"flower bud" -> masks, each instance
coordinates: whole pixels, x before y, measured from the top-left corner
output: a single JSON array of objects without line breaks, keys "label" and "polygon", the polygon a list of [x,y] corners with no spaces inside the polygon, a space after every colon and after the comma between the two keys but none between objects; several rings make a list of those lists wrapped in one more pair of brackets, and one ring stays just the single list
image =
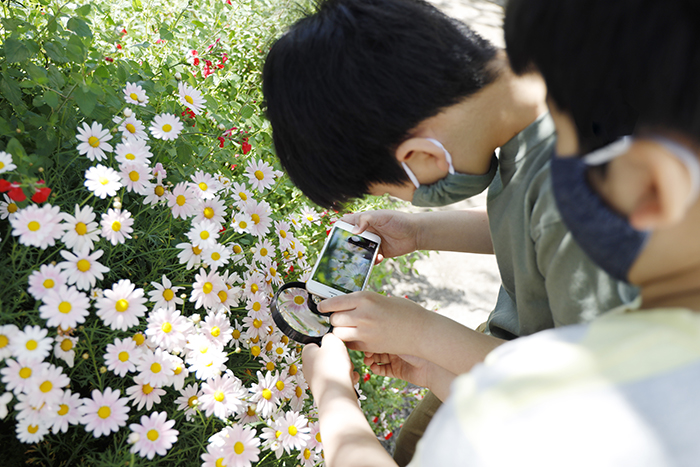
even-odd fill
[{"label": "flower bud", "polygon": [[124,109],[123,113],[126,118],[130,117],[134,114],[133,113],[132,109],[131,109],[127,107],[127,108]]},{"label": "flower bud", "polygon": [[116,209],[121,209],[122,207],[122,205],[120,201],[116,200],[113,203],[113,208]]},{"label": "flower bud", "polygon": [[180,72],[176,72],[175,71],[174,76],[176,80],[181,80],[182,78],[182,76]]},{"label": "flower bud", "polygon": [[221,131],[225,131],[226,129],[225,125],[221,124],[219,124],[217,128]]}]

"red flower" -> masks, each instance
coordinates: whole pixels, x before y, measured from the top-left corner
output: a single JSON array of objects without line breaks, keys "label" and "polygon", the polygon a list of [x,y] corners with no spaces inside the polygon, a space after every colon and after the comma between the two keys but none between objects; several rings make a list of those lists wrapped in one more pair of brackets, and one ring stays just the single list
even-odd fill
[{"label": "red flower", "polygon": [[196,57],[195,56],[193,63],[194,66],[198,66],[200,63],[200,59]]},{"label": "red flower", "polygon": [[220,136],[220,137],[216,138],[219,140],[219,147],[222,148],[224,147],[225,138]]},{"label": "red flower", "polygon": [[20,186],[14,186],[14,184],[13,183],[13,187],[9,190],[8,195],[12,200],[19,202],[26,200],[26,196]]},{"label": "red flower", "polygon": [[384,437],[385,440],[389,440],[393,435],[393,432],[388,432]]},{"label": "red flower", "polygon": [[234,170],[237,166],[237,164],[231,164],[231,167],[230,165],[231,170]]},{"label": "red flower", "polygon": [[126,35],[127,33],[127,31],[124,27],[121,32],[122,35]]},{"label": "red flower", "polygon": [[363,377],[363,381],[366,382],[368,382],[370,380],[371,376],[369,373],[365,373]]},{"label": "red flower", "polygon": [[244,138],[244,139],[241,145],[242,151],[244,155],[245,155],[251,151],[252,147],[248,142],[248,138]]},{"label": "red flower", "polygon": [[113,58],[109,57],[105,57],[105,60],[110,63],[112,63],[114,61]]},{"label": "red flower", "polygon": [[221,233],[226,231],[227,230],[225,226],[223,227],[222,227],[220,231],[217,233]]},{"label": "red flower", "polygon": [[6,192],[12,188],[12,184],[8,181],[3,179],[0,179],[0,192],[4,193],[5,192]]},{"label": "red flower", "polygon": [[377,423],[379,419],[376,415],[373,419],[372,418],[373,423]]},{"label": "red flower", "polygon": [[51,189],[47,187],[43,187],[36,190],[36,191],[32,197],[31,200],[36,203],[42,203],[46,202],[51,192]]},{"label": "red flower", "polygon": [[192,54],[193,56],[197,56],[198,54],[199,53],[195,50],[192,50]]},{"label": "red flower", "polygon": [[122,46],[120,44],[116,44],[116,48],[119,50],[122,50]]}]

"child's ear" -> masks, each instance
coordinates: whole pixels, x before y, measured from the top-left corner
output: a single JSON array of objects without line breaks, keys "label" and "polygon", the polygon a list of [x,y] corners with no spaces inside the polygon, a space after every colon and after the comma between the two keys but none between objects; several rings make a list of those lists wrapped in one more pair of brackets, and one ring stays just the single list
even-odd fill
[{"label": "child's ear", "polygon": [[689,198],[691,194],[691,180],[686,166],[678,160],[676,156],[659,144],[652,141],[644,140],[634,143],[630,149],[647,172],[646,182],[629,217],[631,225],[638,230],[653,230],[671,226],[683,219],[689,206]]},{"label": "child's ear", "polygon": [[399,163],[404,162],[425,167],[432,172],[436,166],[440,171],[447,172],[449,169],[449,165],[446,159],[444,151],[432,142],[425,138],[421,137],[411,137],[400,144],[395,151],[395,156]]}]

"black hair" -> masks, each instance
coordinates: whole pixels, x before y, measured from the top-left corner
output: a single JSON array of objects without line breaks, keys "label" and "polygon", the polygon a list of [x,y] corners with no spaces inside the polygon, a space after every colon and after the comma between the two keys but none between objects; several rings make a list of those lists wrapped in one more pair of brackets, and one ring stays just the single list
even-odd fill
[{"label": "black hair", "polygon": [[448,17],[431,5],[421,0],[326,0],[319,5],[316,12],[298,21],[272,46],[263,68],[263,89],[267,116],[271,122],[276,153],[292,181],[314,202],[325,207],[336,206],[367,193],[371,184],[404,184],[408,179],[394,155],[395,149],[419,123],[476,92],[496,78],[488,65],[496,54],[496,48],[458,21]]},{"label": "black hair", "polygon": [[517,74],[535,69],[542,73],[547,85],[549,96],[560,109],[570,113],[577,126],[582,151],[590,151],[620,136],[633,133],[634,128],[644,125],[672,128],[700,138],[700,1],[688,0],[509,0],[504,25],[507,50],[511,66]]}]

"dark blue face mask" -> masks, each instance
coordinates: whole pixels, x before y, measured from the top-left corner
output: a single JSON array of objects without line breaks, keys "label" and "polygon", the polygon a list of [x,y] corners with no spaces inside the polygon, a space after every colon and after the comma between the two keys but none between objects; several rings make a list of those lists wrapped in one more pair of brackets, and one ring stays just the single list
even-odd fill
[{"label": "dark blue face mask", "polygon": [[[561,217],[580,246],[596,264],[616,279],[627,281],[630,269],[649,239],[651,232],[637,230],[630,225],[629,220],[611,209],[605,202],[592,188],[587,180],[587,172],[590,167],[604,164],[627,151],[632,141],[632,137],[626,137],[583,157],[575,157],[561,158],[554,155],[551,162],[551,172],[553,192]],[[688,169],[691,177],[692,193],[690,199],[694,202],[697,198],[700,187],[700,163],[691,151],[675,142],[661,137],[653,137],[654,141],[662,145],[676,156]]]}]

